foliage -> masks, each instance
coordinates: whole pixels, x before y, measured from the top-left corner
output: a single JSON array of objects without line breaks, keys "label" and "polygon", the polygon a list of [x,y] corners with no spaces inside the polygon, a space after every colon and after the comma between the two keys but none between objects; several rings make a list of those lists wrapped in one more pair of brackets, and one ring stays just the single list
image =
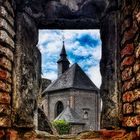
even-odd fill
[{"label": "foliage", "polygon": [[57,121],[53,121],[52,124],[57,130],[60,135],[67,134],[69,134],[70,128],[70,124],[64,120],[55,120]]}]

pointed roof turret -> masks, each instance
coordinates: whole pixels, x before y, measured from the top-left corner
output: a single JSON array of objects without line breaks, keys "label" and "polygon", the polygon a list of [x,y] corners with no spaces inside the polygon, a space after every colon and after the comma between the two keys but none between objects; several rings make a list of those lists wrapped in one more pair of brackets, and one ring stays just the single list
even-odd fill
[{"label": "pointed roof turret", "polygon": [[60,55],[60,59],[57,61],[58,65],[58,76],[62,75],[69,67],[70,62],[69,61],[67,58],[67,56],[65,48],[64,42],[63,40],[63,44],[62,49]]},{"label": "pointed roof turret", "polygon": [[63,44],[62,49],[60,55],[61,56],[67,56],[65,48],[64,42],[63,40]]}]

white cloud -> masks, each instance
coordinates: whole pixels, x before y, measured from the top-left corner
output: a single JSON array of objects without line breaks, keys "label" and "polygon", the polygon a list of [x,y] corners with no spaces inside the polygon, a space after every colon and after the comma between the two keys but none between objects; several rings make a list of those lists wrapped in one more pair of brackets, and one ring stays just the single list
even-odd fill
[{"label": "white cloud", "polygon": [[99,65],[97,65],[97,66],[89,68],[87,72],[86,72],[90,78],[98,88],[100,88],[101,82],[101,77]]},{"label": "white cloud", "polygon": [[43,73],[42,78],[46,78],[51,80],[54,81],[57,77],[57,73],[53,71],[52,71],[48,73]]}]

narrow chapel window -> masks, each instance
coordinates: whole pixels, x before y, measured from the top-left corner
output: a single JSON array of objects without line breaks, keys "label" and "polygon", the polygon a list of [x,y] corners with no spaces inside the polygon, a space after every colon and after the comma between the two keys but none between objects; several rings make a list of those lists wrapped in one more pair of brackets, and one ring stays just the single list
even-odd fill
[{"label": "narrow chapel window", "polygon": [[64,107],[63,108],[63,103],[59,101],[57,102],[56,113],[56,117],[63,111]]}]

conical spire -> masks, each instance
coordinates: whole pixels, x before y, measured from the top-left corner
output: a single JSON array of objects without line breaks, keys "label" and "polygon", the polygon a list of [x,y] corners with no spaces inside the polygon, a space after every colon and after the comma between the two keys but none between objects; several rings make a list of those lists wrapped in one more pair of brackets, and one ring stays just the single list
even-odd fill
[{"label": "conical spire", "polygon": [[61,56],[67,56],[65,48],[64,42],[63,40],[63,44],[62,49],[60,55]]},{"label": "conical spire", "polygon": [[69,61],[67,58],[67,56],[65,48],[64,42],[63,40],[63,44],[62,49],[60,54],[60,58],[57,62],[58,64],[58,76],[59,76],[65,72],[69,67],[70,62]]}]

